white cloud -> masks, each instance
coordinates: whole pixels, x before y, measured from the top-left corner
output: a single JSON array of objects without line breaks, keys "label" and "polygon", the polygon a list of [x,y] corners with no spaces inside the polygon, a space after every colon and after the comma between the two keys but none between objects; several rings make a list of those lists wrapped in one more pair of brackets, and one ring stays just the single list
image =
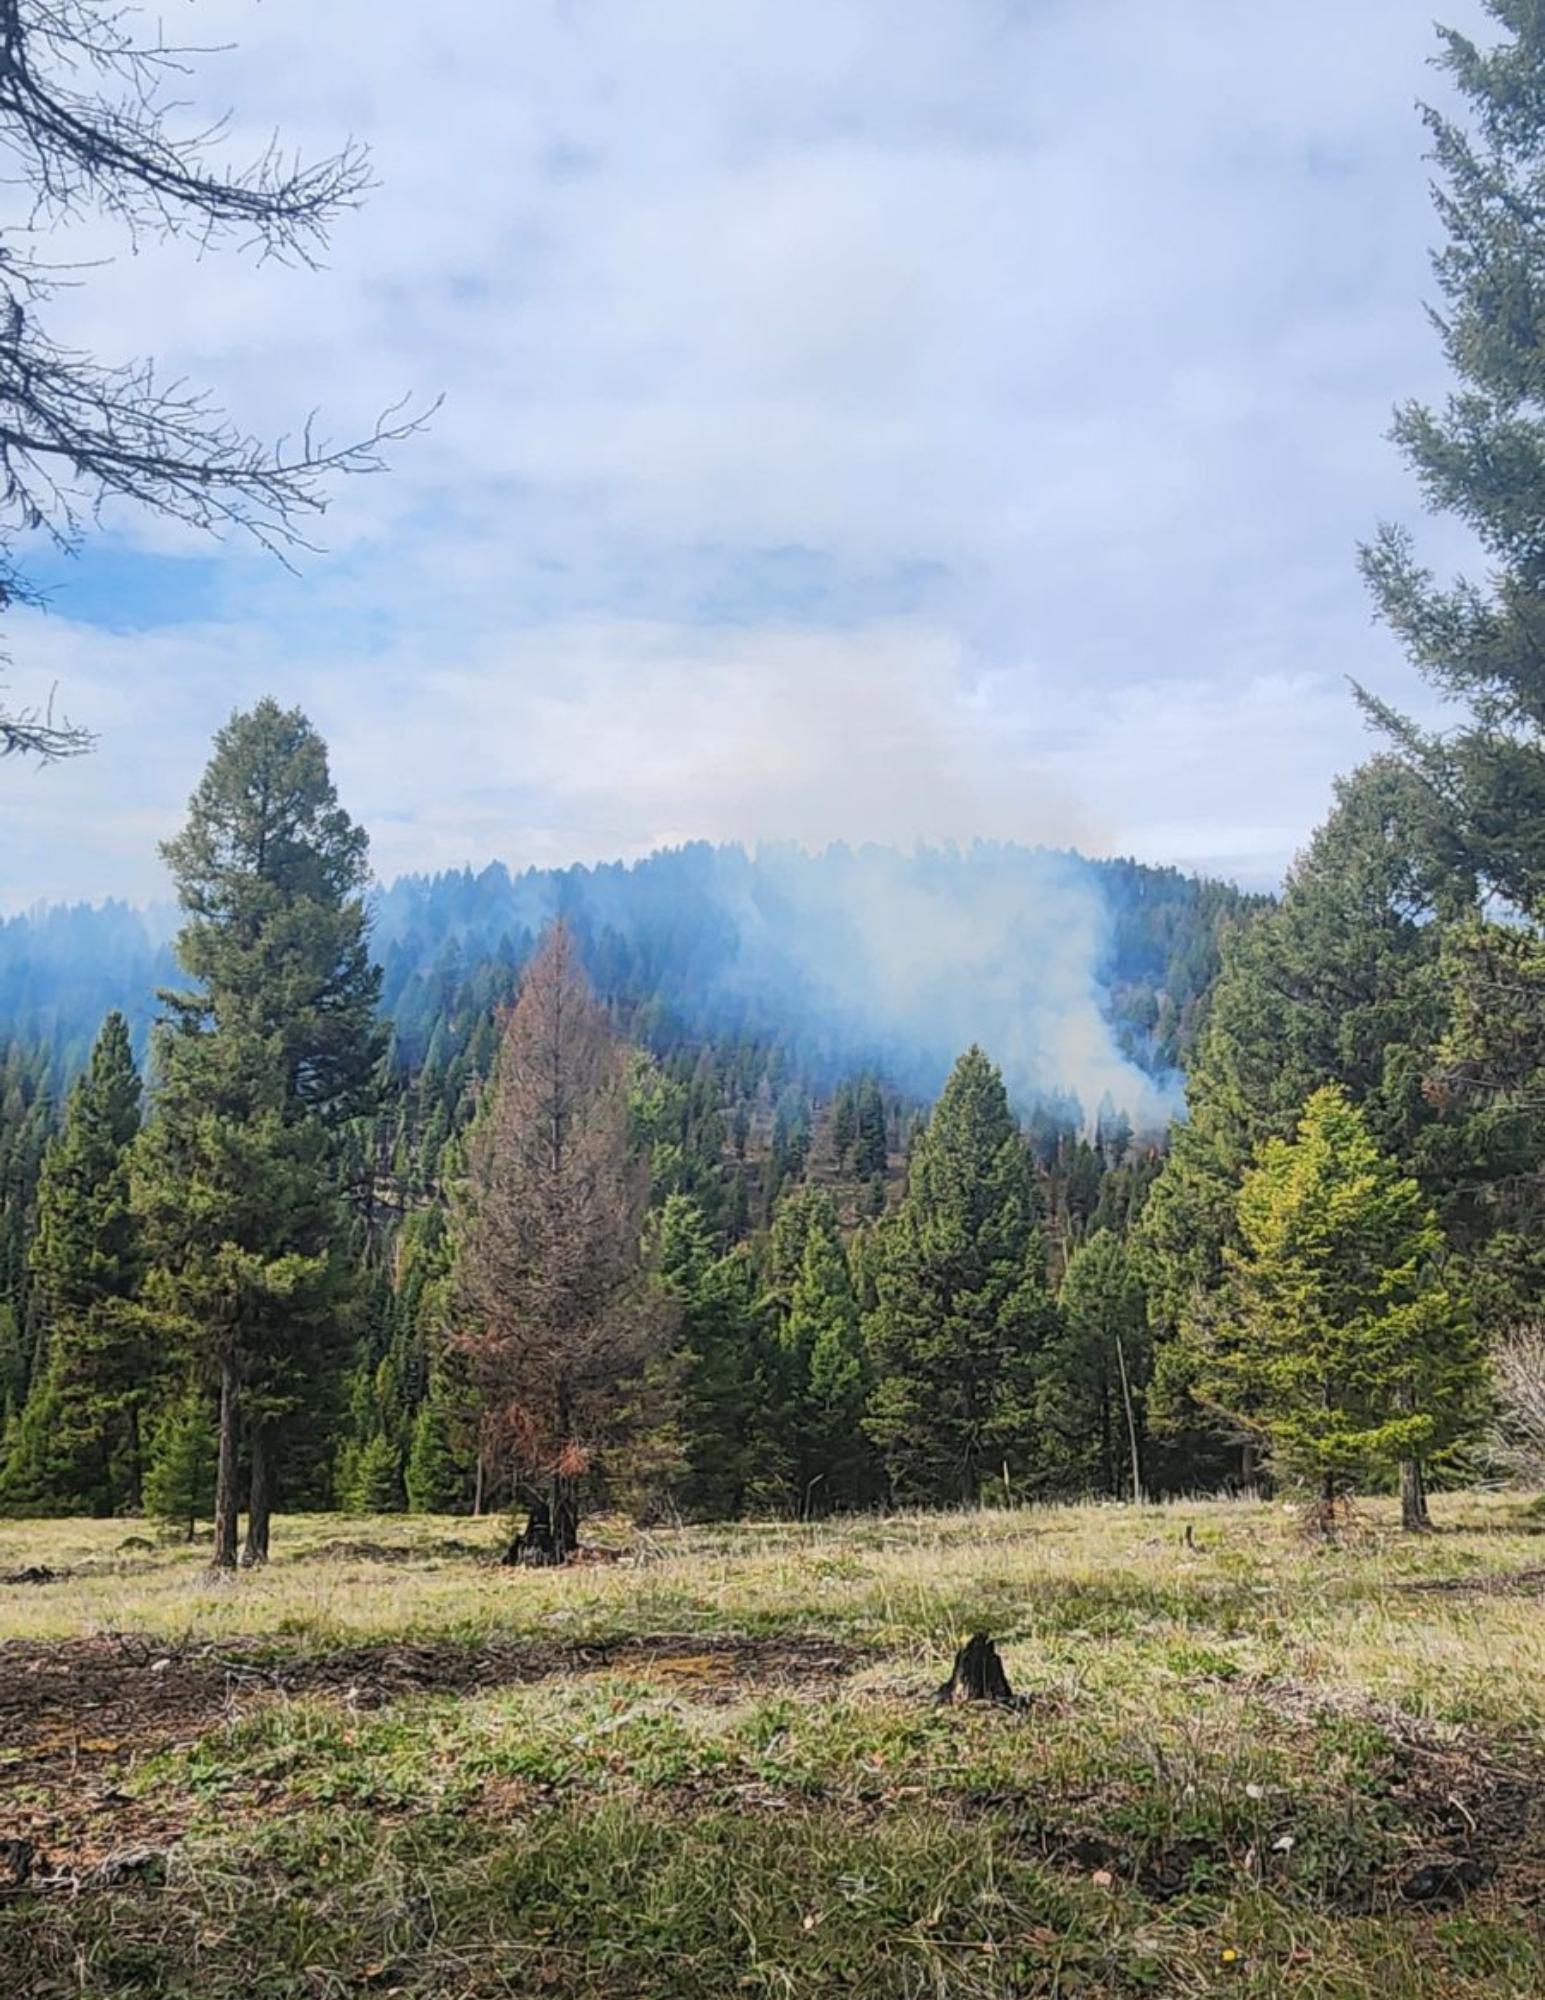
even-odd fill
[{"label": "white cloud", "polygon": [[[1413,511],[1409,482],[1380,434],[1397,397],[1442,391],[1440,363],[1420,309],[1433,235],[1413,97],[1436,91],[1430,26],[1401,0],[1315,0],[1268,16],[1221,0],[921,0],[900,12],[878,0],[545,0],[386,16],[363,0],[207,0],[189,15],[197,40],[240,45],[200,77],[189,119],[236,100],[237,138],[262,143],[273,124],[314,153],[351,127],[373,143],[382,188],[337,230],[330,271],[289,273],[157,249],[118,262],[62,301],[61,333],[106,354],[146,351],[212,385],[258,429],[292,426],[318,401],[343,435],[405,390],[448,393],[431,433],[398,451],[392,475],[341,490],[302,584],[231,555],[219,607],[202,622],[118,639],[69,619],[13,622],[14,693],[47,692],[105,732],[89,765],[2,781],[0,899],[141,889],[154,865],[135,844],[176,818],[230,706],[268,687],[314,714],[383,867],[631,852],[679,834],[905,837],[1016,833],[1271,873],[1301,841],[1365,741],[1342,680],[1349,671],[1409,695],[1389,642],[1370,629],[1352,551],[1382,513]],[[788,603],[773,550],[800,550]],[[146,549],[183,549],[152,524],[131,530]]]}]

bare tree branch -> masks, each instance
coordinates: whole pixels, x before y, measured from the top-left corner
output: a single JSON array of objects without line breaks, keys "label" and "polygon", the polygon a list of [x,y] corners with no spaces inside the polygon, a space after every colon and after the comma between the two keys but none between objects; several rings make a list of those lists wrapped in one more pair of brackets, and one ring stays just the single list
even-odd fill
[{"label": "bare tree branch", "polygon": [[11,713],[0,706],[0,759],[16,756],[33,757],[44,764],[84,754],[93,747],[95,739],[91,732],[61,716],[55,716],[53,691],[43,708],[22,709]]},{"label": "bare tree branch", "polygon": [[[174,131],[176,81],[210,51],[139,36],[140,10],[113,0],[0,0],[0,180],[27,191],[26,223],[0,230],[0,608],[40,599],[17,555],[22,538],[33,537],[73,554],[106,501],[122,498],[216,537],[240,531],[283,560],[312,547],[305,525],[323,512],[334,479],[382,469],[384,448],[416,431],[431,412],[396,405],[384,412],[366,437],[339,446],[320,435],[309,417],[296,437],[271,444],[242,430],[206,393],[180,380],[163,380],[152,360],[107,363],[52,340],[37,316],[66,280],[35,248],[60,223],[90,212],[109,216],[130,236],[191,237],[201,250],[230,240],[267,258],[315,267],[335,216],[356,206],[370,185],[367,153],[353,140],[329,158],[309,164],[285,154],[276,140],[244,167],[225,166],[212,157],[228,122],[189,135]],[[91,748],[90,734],[37,713],[0,712],[0,755],[23,749],[52,759]]]}]

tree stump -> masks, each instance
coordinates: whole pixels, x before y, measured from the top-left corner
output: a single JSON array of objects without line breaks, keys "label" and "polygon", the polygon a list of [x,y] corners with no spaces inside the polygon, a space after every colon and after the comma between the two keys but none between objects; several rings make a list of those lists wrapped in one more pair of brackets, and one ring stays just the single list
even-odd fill
[{"label": "tree stump", "polygon": [[524,1532],[511,1540],[500,1561],[507,1566],[557,1566],[566,1563],[574,1552],[577,1541],[577,1526],[568,1510],[561,1510],[556,1525],[551,1504],[544,1499],[532,1504]]},{"label": "tree stump", "polygon": [[935,1705],[969,1701],[985,1701],[1004,1706],[1017,1706],[1017,1700],[1011,1689],[995,1645],[987,1634],[980,1633],[973,1636],[956,1654],[951,1676],[939,1689],[935,1697]]}]

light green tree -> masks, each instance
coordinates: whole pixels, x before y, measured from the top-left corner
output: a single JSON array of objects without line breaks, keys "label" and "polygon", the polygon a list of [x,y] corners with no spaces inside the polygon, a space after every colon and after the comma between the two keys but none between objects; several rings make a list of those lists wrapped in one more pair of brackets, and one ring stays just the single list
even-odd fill
[{"label": "light green tree", "polygon": [[1352,1484],[1455,1443],[1474,1419],[1485,1374],[1464,1297],[1448,1282],[1443,1234],[1420,1189],[1375,1143],[1364,1116],[1339,1087],[1327,1085],[1310,1096],[1292,1140],[1269,1140],[1238,1193],[1239,1244],[1226,1252],[1228,1279],[1209,1325],[1195,1332],[1198,1394],[1262,1437],[1282,1474],[1312,1480],[1327,1511]]}]

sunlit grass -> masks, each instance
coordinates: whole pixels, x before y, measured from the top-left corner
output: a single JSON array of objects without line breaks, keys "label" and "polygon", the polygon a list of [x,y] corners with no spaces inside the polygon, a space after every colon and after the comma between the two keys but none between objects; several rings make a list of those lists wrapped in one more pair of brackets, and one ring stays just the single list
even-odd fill
[{"label": "sunlit grass", "polygon": [[[253,1678],[191,1734],[152,1745],[121,1773],[99,1823],[175,1828],[167,1887],[0,1902],[0,1963],[9,1944],[40,1999],[393,1993],[402,2000],[856,1993],[975,2000],[1037,1995],[1525,1996],[1545,1983],[1536,1901],[1545,1835],[1531,1816],[1545,1756],[1545,1623],[1538,1589],[1506,1580],[1545,1563],[1539,1520],[1513,1495],[1439,1498],[1435,1536],[1401,1537],[1391,1508],[1370,1504],[1346,1546],[1312,1546],[1280,1504],[1197,1502],[1157,1509],[1086,1507],[657,1531],[595,1524],[619,1560],[553,1573],[498,1568],[499,1521],[281,1519],[268,1569],[212,1582],[202,1546],[123,1547],[135,1524],[0,1522],[0,1572],[43,1565],[60,1580],[0,1589],[0,1636],[37,1641],[129,1632],[194,1655],[255,1640],[267,1659],[430,1641],[457,1649],[530,1645],[538,1676],[515,1685],[383,1694],[363,1653],[358,1685],[298,1695]],[[1022,1706],[1010,1713],[934,1707],[955,1646],[976,1628],[994,1634]],[[776,1649],[819,1640],[856,1649],[850,1672],[747,1676],[721,1644],[729,1634]],[[1485,1880],[1405,1908],[1401,1883],[1448,1850],[1486,1854]],[[662,1636],[652,1651],[570,1654],[570,1643]],[[61,1778],[59,1825],[86,1809]],[[47,1785],[25,1792],[36,1820],[49,1810]]]}]

